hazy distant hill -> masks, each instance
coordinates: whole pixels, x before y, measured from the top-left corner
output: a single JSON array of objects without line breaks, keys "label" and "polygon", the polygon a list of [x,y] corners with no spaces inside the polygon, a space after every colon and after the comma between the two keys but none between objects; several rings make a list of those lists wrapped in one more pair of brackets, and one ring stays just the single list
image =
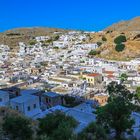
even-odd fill
[{"label": "hazy distant hill", "polygon": [[28,35],[36,36],[40,36],[47,35],[54,32],[62,32],[67,31],[63,29],[53,28],[38,27],[34,27],[32,28],[17,28],[9,30],[6,31],[5,34],[11,34],[11,33],[15,34],[13,33],[17,34],[15,33],[22,35],[27,35],[30,36]]},{"label": "hazy distant hill", "polygon": [[122,21],[114,24],[110,26],[105,29],[106,31],[110,30],[108,31],[140,31],[140,17],[135,17],[137,18],[134,18],[130,20],[126,21]]},{"label": "hazy distant hill", "polygon": [[0,33],[0,44],[5,44],[15,48],[18,44],[18,42],[28,42],[29,40],[30,39],[36,36],[41,36],[50,35],[55,32],[67,32],[67,30],[55,28],[48,28],[38,27],[35,27],[31,28],[17,28],[5,31],[5,32]]}]

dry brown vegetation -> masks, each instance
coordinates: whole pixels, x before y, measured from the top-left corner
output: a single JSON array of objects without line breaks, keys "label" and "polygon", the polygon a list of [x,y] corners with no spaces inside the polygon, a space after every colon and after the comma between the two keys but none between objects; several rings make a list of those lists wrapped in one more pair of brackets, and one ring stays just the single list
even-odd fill
[{"label": "dry brown vegetation", "polygon": [[37,36],[41,36],[50,35],[55,32],[67,32],[67,30],[60,29],[54,28],[41,28],[38,27],[34,28],[18,28],[6,31],[7,32],[0,33],[0,44],[4,44],[9,45],[10,48],[12,49],[16,49],[17,46],[19,42],[23,42],[28,43],[30,39],[31,39]]},{"label": "dry brown vegetation", "polygon": [[[125,47],[124,51],[120,52],[118,52],[115,50],[115,46],[114,39],[122,33],[120,32],[114,32],[106,34],[105,32],[103,33],[101,34],[103,35],[96,33],[98,34],[91,34],[91,38],[90,42],[92,43],[96,42],[100,42],[104,43],[99,48],[98,50],[101,52],[99,56],[98,54],[97,57],[106,58],[106,59],[121,60],[129,60],[136,57],[140,57],[140,42],[138,38],[136,39],[134,39],[136,35],[136,33],[129,32],[125,32],[125,36],[127,37],[127,42],[125,43]],[[102,36],[105,36],[107,40],[108,41],[104,42],[101,40]]]},{"label": "dry brown vegetation", "polygon": [[[139,17],[132,19],[132,20],[120,22],[112,25],[104,30],[104,32],[100,33],[91,33],[90,36],[90,40],[86,40],[85,43],[93,43],[102,42],[102,44],[99,49],[98,49],[101,53],[97,55],[97,57],[106,58],[106,59],[123,60],[129,60],[133,58],[140,57],[140,17]],[[17,48],[18,42],[23,42],[27,43],[36,36],[52,35],[54,31],[55,32],[60,32],[64,33],[68,31],[68,30],[59,29],[53,28],[16,28],[18,29],[9,30],[0,34],[0,44],[6,44],[10,47],[12,52],[15,52],[19,49]],[[127,39],[127,42],[125,43],[125,47],[124,51],[120,52],[117,52],[115,49],[114,39],[121,34],[125,35]],[[103,37],[107,39],[107,41],[103,41]]]},{"label": "dry brown vegetation", "polygon": [[140,17],[135,17],[137,18],[130,19],[132,20],[122,21],[118,23],[116,23],[112,25],[105,29],[106,31],[110,30],[108,31],[140,31]]},{"label": "dry brown vegetation", "polygon": [[[97,55],[97,57],[100,57],[108,59],[121,60],[129,60],[133,58],[140,57],[140,17],[137,17],[133,19],[128,21],[124,21],[114,24],[111,26],[105,29],[103,33],[99,33],[91,34],[91,38],[90,42],[92,43],[101,41],[103,42],[102,46],[98,49],[102,52],[101,53],[100,55]],[[116,52],[114,48],[115,48],[114,39],[118,36],[122,34],[125,35],[127,39],[127,41],[125,44],[126,47],[125,47],[124,51],[120,52]],[[102,39],[103,36],[108,40],[105,42],[102,41]]]}]

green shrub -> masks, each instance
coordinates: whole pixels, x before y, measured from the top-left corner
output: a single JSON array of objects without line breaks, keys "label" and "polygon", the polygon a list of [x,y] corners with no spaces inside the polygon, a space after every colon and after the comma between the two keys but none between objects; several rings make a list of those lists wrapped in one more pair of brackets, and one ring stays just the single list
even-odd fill
[{"label": "green shrub", "polygon": [[4,121],[2,126],[4,131],[10,136],[10,139],[15,140],[30,140],[32,139],[33,131],[31,126],[31,122],[30,120],[23,117],[17,116],[8,116],[4,118]]},{"label": "green shrub", "polygon": [[116,51],[119,52],[123,51],[125,47],[125,45],[123,44],[117,44],[115,48]]},{"label": "green shrub", "polygon": [[114,43],[116,44],[120,44],[127,41],[125,36],[123,35],[121,35],[119,36],[114,39]]},{"label": "green shrub", "polygon": [[78,136],[78,140],[107,140],[107,135],[105,129],[100,125],[94,122],[91,123],[84,129],[83,130]]},{"label": "green shrub", "polygon": [[120,78],[121,82],[122,82],[126,81],[128,77],[126,73],[122,73],[120,76]]},{"label": "green shrub", "polygon": [[37,43],[36,40],[30,40],[29,43],[31,45],[35,45]]},{"label": "green shrub", "polygon": [[107,33],[106,34],[114,32],[109,30],[105,32]]},{"label": "green shrub", "polygon": [[102,42],[97,42],[97,45],[100,46],[102,45]]},{"label": "green shrub", "polygon": [[106,42],[107,41],[106,37],[103,36],[102,39],[102,41]]},{"label": "green shrub", "polygon": [[92,50],[87,54],[90,55],[95,55],[100,54],[100,51]]},{"label": "green shrub", "polygon": [[50,39],[46,40],[45,43],[52,43],[53,41],[51,37]]},{"label": "green shrub", "polygon": [[59,49],[59,47],[55,46],[56,47],[52,47],[55,49]]},{"label": "green shrub", "polygon": [[59,35],[55,35],[57,36],[54,36],[53,41],[57,41],[59,39]]},{"label": "green shrub", "polygon": [[68,140],[68,139],[70,140],[73,134],[73,130],[78,124],[78,123],[74,118],[63,113],[58,111],[59,112],[55,112],[47,115],[46,117],[39,119],[39,123],[38,136],[44,135],[48,136],[52,140]]}]

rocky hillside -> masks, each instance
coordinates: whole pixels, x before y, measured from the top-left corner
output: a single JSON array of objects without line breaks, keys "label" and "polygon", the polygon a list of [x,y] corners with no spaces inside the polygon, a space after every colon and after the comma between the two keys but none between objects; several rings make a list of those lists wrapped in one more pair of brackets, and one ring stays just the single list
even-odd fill
[{"label": "rocky hillside", "polygon": [[118,23],[116,23],[112,25],[105,29],[105,31],[140,31],[140,17],[135,17],[137,18],[134,18],[130,20],[126,21],[122,21]]},{"label": "rocky hillside", "polygon": [[[96,57],[107,58],[105,59],[122,60],[129,60],[131,59],[140,57],[140,17],[137,17],[133,19],[128,21],[124,21],[114,24],[111,26],[107,28],[102,32],[100,33],[92,34],[90,35],[91,39],[90,42],[101,42],[102,45],[99,47],[98,51],[100,51],[100,54],[97,54]],[[123,43],[124,46],[125,44],[125,48],[121,51],[119,52],[115,50],[116,45],[114,42],[115,38],[121,35],[122,35],[126,37],[126,42]]]}]

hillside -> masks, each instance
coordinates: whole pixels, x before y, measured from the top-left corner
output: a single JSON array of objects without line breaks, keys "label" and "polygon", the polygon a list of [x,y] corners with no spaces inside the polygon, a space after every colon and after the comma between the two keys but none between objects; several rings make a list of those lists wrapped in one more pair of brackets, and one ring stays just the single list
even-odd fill
[{"label": "hillside", "polygon": [[[128,21],[123,21],[112,25],[107,28],[102,32],[93,34],[90,35],[90,43],[102,42],[101,43],[103,44],[99,47],[98,51],[100,51],[100,54],[96,55],[96,57],[99,57],[107,59],[120,60],[129,60],[131,59],[140,57],[140,17],[137,17],[133,19]],[[116,44],[114,42],[115,38],[121,35],[122,35],[126,37],[126,42],[122,44],[126,45],[125,46],[124,50],[120,52],[117,52],[115,49]],[[106,41],[102,41],[104,40],[101,38],[106,38]]]},{"label": "hillside", "polygon": [[134,18],[130,20],[126,21],[122,21],[114,24],[106,28],[105,31],[140,31],[140,17],[135,17],[137,18]]},{"label": "hillside", "polygon": [[50,35],[54,33],[52,32],[67,32],[67,30],[54,28],[45,28],[39,27],[36,27],[32,28],[17,28],[6,31],[2,33],[0,33],[0,44],[4,44],[9,45],[10,48],[16,48],[18,44],[18,42],[25,42],[25,43],[29,41],[31,39],[37,36],[41,36]]},{"label": "hillside", "polygon": [[[86,40],[86,43],[95,43],[100,42],[103,44],[99,47],[98,51],[100,51],[100,54],[97,54],[96,57],[99,57],[107,59],[120,60],[129,60],[138,57],[140,57],[140,23],[140,16],[129,21],[124,21],[113,25],[107,28],[102,32],[92,33],[90,35],[90,40]],[[15,52],[18,48],[17,49],[18,45],[19,42],[23,42],[27,43],[35,37],[38,36],[43,36],[48,35],[52,36],[54,32],[60,32],[65,33],[70,30],[68,30],[53,28],[43,28],[37,27],[33,28],[18,28],[6,31],[7,32],[0,33],[0,44],[5,44],[10,46],[12,52]],[[119,52],[118,53],[115,49],[115,45],[114,40],[118,35],[122,35],[126,36],[127,41],[125,43],[125,48],[123,51]],[[103,38],[106,38],[106,41],[103,41]]]}]

